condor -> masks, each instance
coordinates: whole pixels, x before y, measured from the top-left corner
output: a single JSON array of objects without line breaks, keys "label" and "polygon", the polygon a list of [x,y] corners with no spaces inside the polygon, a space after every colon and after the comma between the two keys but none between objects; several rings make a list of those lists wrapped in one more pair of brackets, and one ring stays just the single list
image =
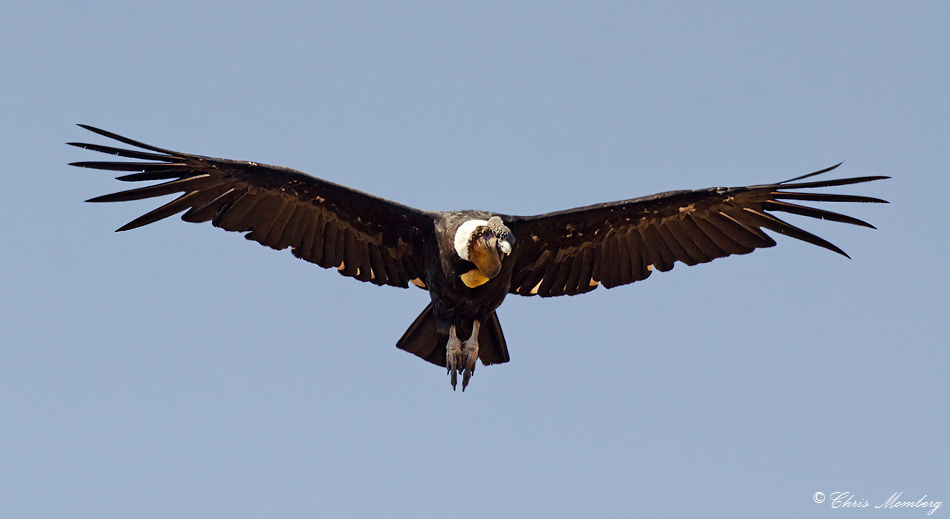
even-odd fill
[{"label": "condor", "polygon": [[428,291],[432,300],[399,340],[396,346],[448,370],[454,390],[460,373],[464,392],[479,358],[486,365],[509,362],[508,351],[496,311],[508,294],[546,297],[583,294],[603,285],[607,289],[645,279],[655,270],[669,271],[677,261],[692,265],[777,244],[763,228],[846,255],[840,248],[774,216],[777,211],[874,228],[857,218],[802,205],[795,202],[887,202],[876,198],[801,190],[847,185],[889,178],[876,176],[805,182],[801,180],[834,170],[838,165],[780,183],[742,187],[676,191],[535,216],[514,216],[482,211],[431,212],[415,209],[287,168],[181,153],[151,146],[91,126],[79,126],[140,150],[82,143],[68,144],[134,160],[77,162],[72,166],[132,173],[116,177],[122,181],[163,181],[157,184],[98,197],[89,202],[127,201],[183,193],[175,199],[117,229],[123,231],[143,226],[184,211],[182,220],[195,223],[208,221],[224,230],[246,233],[245,237],[278,250],[290,248],[294,256],[368,283],[404,287],[411,283]]}]

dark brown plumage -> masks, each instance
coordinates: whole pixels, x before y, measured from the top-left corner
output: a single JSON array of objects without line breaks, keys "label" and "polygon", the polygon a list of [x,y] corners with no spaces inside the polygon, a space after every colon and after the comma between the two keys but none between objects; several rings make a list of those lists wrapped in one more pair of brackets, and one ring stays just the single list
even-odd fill
[{"label": "dark brown plumage", "polygon": [[279,250],[289,247],[294,255],[325,268],[335,268],[343,275],[379,285],[406,287],[411,283],[428,290],[432,300],[396,345],[450,371],[454,388],[456,373],[463,373],[463,390],[473,372],[476,357],[486,364],[508,362],[509,354],[495,310],[508,293],[546,297],[586,293],[602,285],[611,288],[645,279],[655,270],[668,271],[679,261],[689,266],[776,245],[764,228],[848,256],[836,246],[771,214],[781,212],[874,228],[857,218],[802,205],[797,202],[886,202],[876,198],[800,190],[848,185],[888,178],[877,176],[806,182],[800,181],[836,169],[838,165],[784,182],[756,186],[678,191],[534,216],[512,216],[480,211],[431,212],[415,209],[284,167],[186,154],[154,147],[85,125],[79,126],[147,152],[79,142],[70,145],[136,160],[77,162],[73,166],[133,173],[116,177],[123,181],[164,181],[154,185],[93,198],[90,202],[128,201],[181,193],[177,198],[117,229],[130,230],[182,212],[186,222],[209,222],[226,230],[246,233],[246,238]]}]

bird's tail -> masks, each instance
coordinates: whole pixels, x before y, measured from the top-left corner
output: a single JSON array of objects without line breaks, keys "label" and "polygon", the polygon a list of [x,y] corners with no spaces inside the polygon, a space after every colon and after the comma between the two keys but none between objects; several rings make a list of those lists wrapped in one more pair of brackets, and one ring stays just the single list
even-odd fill
[{"label": "bird's tail", "polygon": [[[446,353],[445,348],[448,341],[448,333],[439,333],[434,320],[432,303],[430,303],[408,328],[402,337],[397,343],[397,347],[420,357],[434,364],[445,367],[446,363]],[[493,312],[490,317],[483,322],[480,328],[478,337],[479,357],[483,365],[504,363],[510,360],[506,343],[497,315]],[[470,335],[471,327],[466,330],[459,330],[459,336],[463,341]]]}]

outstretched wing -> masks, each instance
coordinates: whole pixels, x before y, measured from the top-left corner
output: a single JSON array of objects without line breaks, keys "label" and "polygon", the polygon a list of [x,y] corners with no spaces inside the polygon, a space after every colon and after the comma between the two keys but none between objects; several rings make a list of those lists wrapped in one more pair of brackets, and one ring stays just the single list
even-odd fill
[{"label": "outstretched wing", "polygon": [[247,232],[246,238],[278,250],[290,247],[295,256],[327,268],[337,268],[341,274],[377,284],[407,287],[410,281],[421,277],[423,270],[422,250],[425,239],[432,234],[433,218],[427,213],[305,174],[292,169],[249,162],[214,158],[176,152],[151,146],[91,126],[79,125],[95,133],[147,151],[130,150],[94,144],[67,143],[74,146],[137,160],[114,162],[99,161],[71,163],[79,167],[136,173],[116,177],[123,181],[165,181],[158,184],[93,198],[88,202],[118,202],[157,197],[175,193],[183,193],[177,198],[119,228],[123,231],[146,225],[184,211],[182,220],[195,223],[209,221],[215,226],[230,231]]},{"label": "outstretched wing", "polygon": [[769,213],[778,211],[874,228],[870,224],[849,216],[784,201],[843,202],[887,202],[871,197],[796,191],[801,189],[839,186],[890,178],[873,176],[812,182],[794,182],[836,169],[836,166],[777,184],[742,187],[667,192],[645,197],[529,217],[508,217],[506,223],[516,237],[517,247],[511,259],[515,261],[510,292],[527,296],[536,294],[545,297],[586,293],[601,284],[609,288],[645,279],[654,270],[669,271],[677,260],[690,266],[734,254],[746,254],[756,249],[775,245],[775,241],[762,230],[767,229],[846,255],[842,250],[827,241],[783,221]]}]

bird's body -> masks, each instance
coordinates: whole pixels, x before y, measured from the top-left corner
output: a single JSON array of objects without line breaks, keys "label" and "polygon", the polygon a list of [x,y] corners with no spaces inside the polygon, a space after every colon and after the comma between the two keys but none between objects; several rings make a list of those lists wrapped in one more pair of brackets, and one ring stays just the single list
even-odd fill
[{"label": "bird's body", "polygon": [[[455,211],[432,215],[434,222],[430,248],[425,250],[425,284],[432,301],[396,345],[438,365],[447,365],[454,378],[450,352],[456,345],[446,348],[456,338],[469,339],[476,330],[482,332],[473,346],[475,357],[479,356],[486,365],[509,361],[508,352],[495,311],[509,293],[513,262],[501,260],[500,271],[481,274],[481,269],[466,255],[459,255],[458,248],[466,246],[470,235],[495,215],[480,211]],[[474,367],[474,357],[468,363],[470,370],[463,379],[463,390]],[[476,323],[487,325],[483,328],[475,330]]]},{"label": "bird's body", "polygon": [[361,281],[401,287],[413,284],[429,291],[431,302],[398,341],[397,346],[433,363],[448,368],[455,388],[457,373],[462,373],[464,390],[479,358],[487,365],[510,360],[496,312],[508,294],[549,296],[585,294],[601,285],[611,288],[647,278],[654,270],[669,271],[676,261],[691,265],[776,244],[762,229],[767,229],[847,255],[837,247],[770,214],[776,211],[873,227],[855,218],[785,201],[850,202],[885,202],[869,197],[800,191],[876,180],[888,177],[866,177],[808,182],[795,182],[836,168],[830,168],[781,183],[744,187],[678,191],[529,217],[478,211],[431,212],[415,209],[284,167],[185,154],[158,148],[84,125],[90,131],[148,151],[78,143],[69,144],[146,162],[80,162],[73,165],[98,169],[134,172],[117,178],[124,181],[165,180],[160,184],[90,199],[94,202],[124,201],[182,193],[179,197],[118,229],[129,230],[185,211],[181,219],[191,222],[211,221],[217,227],[245,233],[247,238],[279,250],[290,247],[295,256]]}]

